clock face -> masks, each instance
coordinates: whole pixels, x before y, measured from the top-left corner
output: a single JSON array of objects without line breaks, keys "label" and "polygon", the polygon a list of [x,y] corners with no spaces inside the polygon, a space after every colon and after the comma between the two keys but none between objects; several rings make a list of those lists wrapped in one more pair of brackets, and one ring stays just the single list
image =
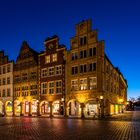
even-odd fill
[{"label": "clock face", "polygon": [[54,45],[53,44],[49,44],[48,48],[51,49],[52,49]]}]

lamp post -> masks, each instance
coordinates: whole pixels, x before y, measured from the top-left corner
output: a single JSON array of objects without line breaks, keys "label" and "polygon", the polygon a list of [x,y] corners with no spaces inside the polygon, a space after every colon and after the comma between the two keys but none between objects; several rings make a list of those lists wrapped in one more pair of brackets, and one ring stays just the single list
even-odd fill
[{"label": "lamp post", "polygon": [[62,113],[61,114],[65,116],[65,101],[63,97],[61,99],[62,104],[62,108],[60,109],[62,109]]},{"label": "lamp post", "polygon": [[102,96],[100,96],[100,102],[101,114],[101,118],[104,118],[104,97]]}]

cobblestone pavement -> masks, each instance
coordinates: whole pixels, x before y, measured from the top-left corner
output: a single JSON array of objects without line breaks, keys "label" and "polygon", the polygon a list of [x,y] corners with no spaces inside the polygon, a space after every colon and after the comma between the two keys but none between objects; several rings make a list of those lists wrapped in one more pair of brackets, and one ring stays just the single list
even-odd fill
[{"label": "cobblestone pavement", "polygon": [[140,111],[136,111],[132,112],[127,112],[122,115],[118,115],[106,118],[107,119],[101,120],[75,119],[53,118],[54,119],[49,118],[33,117],[4,117],[0,118],[0,140],[139,140],[140,138]]}]

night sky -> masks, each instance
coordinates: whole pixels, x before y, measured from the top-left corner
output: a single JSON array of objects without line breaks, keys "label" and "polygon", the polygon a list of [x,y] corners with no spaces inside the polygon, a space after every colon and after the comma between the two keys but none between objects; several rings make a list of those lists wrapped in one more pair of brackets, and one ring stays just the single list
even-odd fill
[{"label": "night sky", "polygon": [[44,50],[43,41],[49,36],[56,34],[60,37],[60,43],[66,45],[69,50],[70,46],[70,38],[75,35],[75,24],[87,19],[92,19],[92,23],[93,29],[98,29],[98,40],[105,40],[105,47],[106,53],[116,68],[118,66],[121,71],[128,82],[128,98],[132,97],[136,97],[140,96],[140,31],[140,4],[139,0],[75,0],[0,0],[0,50],[4,50],[6,55],[8,55],[10,60],[16,60],[21,45],[23,40],[25,40],[29,43],[30,47],[34,49],[39,52]]}]

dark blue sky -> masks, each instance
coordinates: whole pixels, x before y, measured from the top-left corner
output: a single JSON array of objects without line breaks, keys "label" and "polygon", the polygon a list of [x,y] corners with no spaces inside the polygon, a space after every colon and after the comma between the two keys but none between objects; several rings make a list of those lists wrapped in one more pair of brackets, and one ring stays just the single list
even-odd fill
[{"label": "dark blue sky", "polygon": [[140,4],[139,0],[0,0],[0,50],[4,50],[6,55],[9,55],[10,60],[12,59],[16,60],[21,44],[23,40],[27,40],[30,46],[34,49],[39,52],[44,50],[43,41],[49,36],[56,34],[60,37],[60,43],[65,44],[69,49],[70,43],[70,38],[75,35],[75,25],[84,19],[91,18],[93,23],[93,29],[98,29],[99,33],[99,40],[105,40],[105,47],[106,53],[114,65],[119,67],[121,71],[124,75],[128,82],[128,97],[135,97],[140,96],[140,47],[139,43],[140,39]]}]

